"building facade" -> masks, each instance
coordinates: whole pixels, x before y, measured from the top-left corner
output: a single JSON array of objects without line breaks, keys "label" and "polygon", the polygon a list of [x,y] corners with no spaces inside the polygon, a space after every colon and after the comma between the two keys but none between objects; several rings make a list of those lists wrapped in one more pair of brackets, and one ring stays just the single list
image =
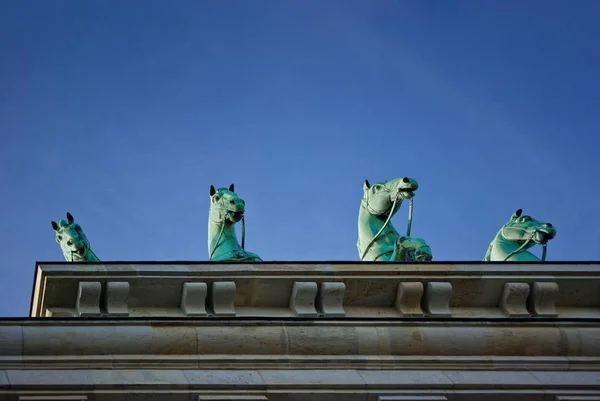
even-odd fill
[{"label": "building facade", "polygon": [[0,320],[0,401],[33,400],[224,400],[475,401],[600,401],[600,263],[445,263],[399,264],[383,263],[104,263],[87,264],[69,263],[37,263],[29,318]]}]

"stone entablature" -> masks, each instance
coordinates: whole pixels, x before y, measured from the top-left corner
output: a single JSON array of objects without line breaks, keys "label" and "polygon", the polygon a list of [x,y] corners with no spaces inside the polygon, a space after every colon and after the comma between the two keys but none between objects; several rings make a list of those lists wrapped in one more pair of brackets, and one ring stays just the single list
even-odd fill
[{"label": "stone entablature", "polygon": [[37,264],[30,319],[0,319],[0,401],[142,401],[217,401],[234,400],[257,401],[600,401],[600,263],[488,263],[436,263],[408,264],[368,263],[99,263],[95,264],[43,263]]},{"label": "stone entablature", "polygon": [[82,264],[66,263],[37,263],[31,313],[32,317],[218,317],[239,317],[316,318],[351,317],[385,319],[412,316],[448,317],[459,318],[470,317],[484,319],[497,318],[548,317],[593,319],[600,318],[600,263],[431,263],[405,264],[369,263],[265,263],[243,264],[211,263],[104,263]]}]

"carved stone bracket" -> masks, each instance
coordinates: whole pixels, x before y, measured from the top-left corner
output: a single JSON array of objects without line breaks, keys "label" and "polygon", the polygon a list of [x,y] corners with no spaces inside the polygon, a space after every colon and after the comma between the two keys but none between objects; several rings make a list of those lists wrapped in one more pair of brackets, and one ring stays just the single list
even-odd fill
[{"label": "carved stone bracket", "polygon": [[317,309],[326,317],[341,317],[345,316],[345,311],[343,305],[346,287],[343,282],[325,282],[320,285],[320,290],[317,296]]},{"label": "carved stone bracket", "polygon": [[208,291],[207,288],[207,284],[203,282],[188,282],[183,285],[182,295],[180,305],[182,312],[187,316],[207,316],[206,307],[206,300]]},{"label": "carved stone bracket", "polygon": [[423,311],[421,306],[421,302],[424,292],[424,285],[420,282],[402,282],[398,284],[396,296],[395,307],[398,312],[403,315],[423,315]]},{"label": "carved stone bracket", "polygon": [[426,287],[425,296],[423,300],[425,312],[431,316],[451,316],[450,305],[450,301],[452,294],[452,284],[448,282],[429,282]]},{"label": "carved stone bracket", "polygon": [[316,311],[315,304],[318,291],[318,285],[314,282],[294,282],[289,302],[289,309],[297,315],[295,316],[308,317],[314,317],[318,316],[318,312]]},{"label": "carved stone bracket", "polygon": [[125,316],[129,316],[128,305],[127,301],[128,301],[130,287],[128,282],[108,282],[106,288],[105,304],[107,315],[111,317]]},{"label": "carved stone bracket", "polygon": [[80,282],[79,284],[76,302],[76,311],[78,316],[83,317],[97,317],[101,316],[100,305],[100,300],[102,287],[100,282]]},{"label": "carved stone bracket", "polygon": [[527,309],[527,300],[530,290],[530,286],[526,283],[505,283],[499,302],[500,309],[508,316],[513,317],[529,316],[530,315]]},{"label": "carved stone bracket", "polygon": [[236,316],[235,306],[236,284],[232,281],[222,281],[212,283],[211,302],[213,311],[215,316],[224,317]]},{"label": "carved stone bracket", "polygon": [[544,316],[548,317],[557,316],[555,304],[559,294],[559,288],[557,283],[553,282],[534,282],[531,289],[531,293],[529,299],[529,309],[535,316]]}]

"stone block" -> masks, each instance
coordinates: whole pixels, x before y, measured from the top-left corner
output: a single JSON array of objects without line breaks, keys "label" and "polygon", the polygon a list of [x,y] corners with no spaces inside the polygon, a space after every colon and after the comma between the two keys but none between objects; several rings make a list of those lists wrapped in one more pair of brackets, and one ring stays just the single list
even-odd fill
[{"label": "stone block", "polygon": [[213,312],[215,316],[223,317],[234,316],[236,315],[234,301],[235,303],[236,287],[236,283],[232,281],[223,281],[219,282],[213,282],[212,287],[211,300]]},{"label": "stone block", "polygon": [[76,304],[77,315],[81,317],[101,317],[100,302],[102,287],[100,282],[79,282]]},{"label": "stone block", "polygon": [[221,389],[229,389],[236,387],[251,390],[262,390],[266,389],[266,383],[258,370],[205,370],[196,369],[192,370],[183,370],[185,376],[189,384],[189,388],[193,390],[205,388],[210,389],[220,388]]},{"label": "stone block", "polygon": [[448,398],[446,396],[438,395],[425,395],[421,396],[415,395],[385,395],[383,396],[378,396],[377,400],[380,401],[448,401]]},{"label": "stone block", "polygon": [[18,401],[87,401],[88,397],[84,395],[21,395],[18,397]]},{"label": "stone block", "polygon": [[[11,356],[22,355],[23,351],[23,340],[24,342],[23,327],[20,325],[0,325],[0,356]],[[4,372],[0,371],[0,384],[2,381],[3,373]]]},{"label": "stone block", "polygon": [[424,290],[423,284],[420,282],[402,282],[398,284],[395,305],[395,307],[398,312],[403,315],[422,315],[423,311],[421,307],[421,301],[423,296]]},{"label": "stone block", "polygon": [[531,288],[531,293],[529,297],[529,309],[534,315],[539,316],[552,317],[558,315],[555,306],[559,293],[559,288],[557,283],[553,282],[534,282]]},{"label": "stone block", "polygon": [[203,282],[188,282],[183,285],[182,295],[180,305],[182,312],[187,316],[207,316],[206,308],[207,284]]},{"label": "stone block", "polygon": [[333,389],[353,390],[365,388],[365,382],[356,370],[338,370],[330,369],[322,370],[313,369],[309,370],[261,370],[260,374],[264,380],[268,389],[272,390],[289,389],[295,390],[304,389],[318,390],[324,388],[328,390]]},{"label": "stone block", "polygon": [[343,282],[325,282],[320,284],[320,290],[317,296],[317,307],[320,313],[321,313],[326,317],[341,317],[345,316],[345,311],[343,307],[343,303],[344,299],[346,286]]},{"label": "stone block", "polygon": [[314,317],[318,316],[318,312],[316,311],[315,304],[318,291],[318,285],[314,282],[294,282],[289,302],[289,308],[296,316],[305,317]]},{"label": "stone block", "polygon": [[55,308],[51,307],[46,309],[44,317],[48,317],[61,318],[67,317],[68,318],[73,317],[77,317],[78,315],[76,311],[72,308]]},{"label": "stone block", "polygon": [[130,286],[128,282],[108,282],[106,288],[105,304],[107,315],[110,317],[124,317],[129,316],[128,305],[127,301],[128,301]]},{"label": "stone block", "polygon": [[500,297],[499,304],[500,309],[508,316],[513,317],[526,317],[530,316],[527,310],[527,299],[529,295],[530,289],[529,285],[526,283],[505,283]]},{"label": "stone block", "polygon": [[232,395],[221,394],[217,395],[198,395],[198,401],[268,401],[267,397],[263,395]]},{"label": "stone block", "polygon": [[452,294],[452,284],[448,282],[428,282],[427,285],[423,302],[425,311],[428,315],[440,317],[445,316],[451,316],[450,305],[450,301]]}]

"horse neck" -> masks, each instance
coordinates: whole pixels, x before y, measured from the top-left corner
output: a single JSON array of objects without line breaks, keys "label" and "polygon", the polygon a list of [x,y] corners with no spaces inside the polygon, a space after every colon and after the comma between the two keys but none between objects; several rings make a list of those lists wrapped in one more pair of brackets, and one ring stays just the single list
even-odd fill
[{"label": "horse neck", "polygon": [[[373,215],[367,211],[366,207],[361,203],[358,220],[359,240],[364,240],[369,241],[377,234],[384,224],[386,219],[383,219],[378,216]],[[386,229],[382,234],[386,232],[392,232],[399,235],[392,224],[390,219],[387,225]],[[365,242],[362,246],[366,246]]]},{"label": "horse neck", "polygon": [[[508,239],[504,237],[503,232],[503,228],[501,228],[496,235],[492,243],[492,247],[495,248],[503,253],[505,257],[514,252],[518,250],[522,246],[517,241]],[[519,252],[513,255],[524,255],[531,256],[537,258],[534,254],[528,251],[534,244],[532,241],[527,246],[523,247]]]},{"label": "horse neck", "polygon": [[[208,228],[208,242],[209,252],[213,251],[213,248],[224,242],[228,240],[234,240],[237,244],[237,238],[235,230],[235,225],[225,220],[221,221],[217,220],[217,213],[212,211],[209,215]],[[218,243],[214,243],[220,235],[221,237]]]}]

